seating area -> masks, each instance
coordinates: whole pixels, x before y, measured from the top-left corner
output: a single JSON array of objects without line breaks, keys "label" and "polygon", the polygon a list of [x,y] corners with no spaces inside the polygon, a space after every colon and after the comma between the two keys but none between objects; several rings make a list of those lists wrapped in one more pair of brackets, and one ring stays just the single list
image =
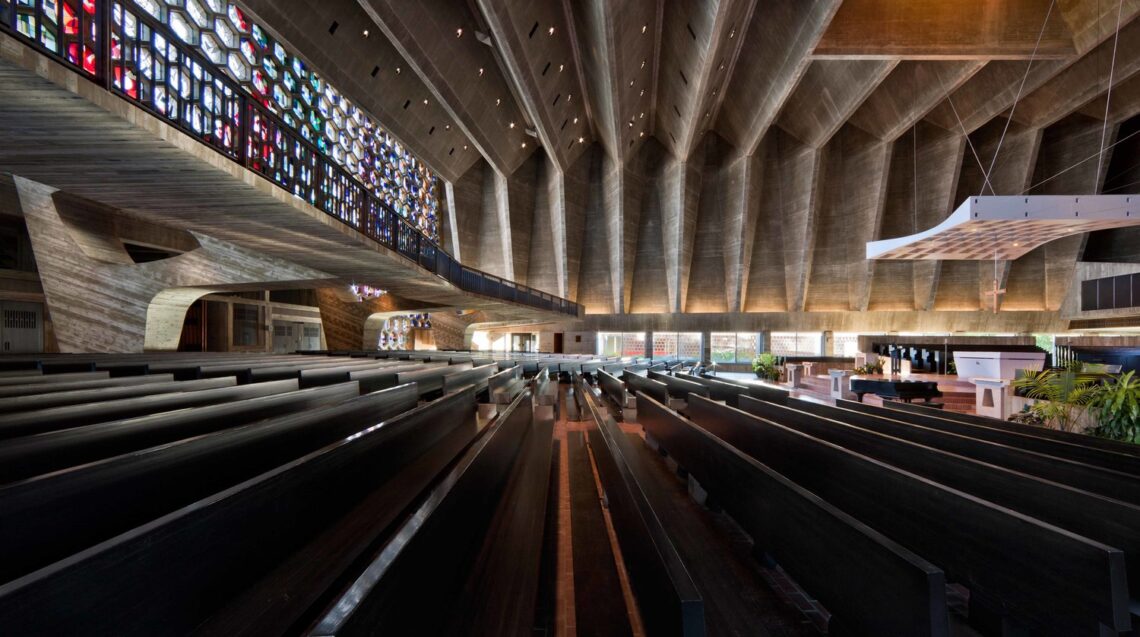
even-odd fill
[{"label": "seating area", "polygon": [[0,537],[6,558],[0,561],[0,624],[5,634],[36,635],[88,634],[331,635],[369,634],[381,626],[398,634],[470,631],[480,634],[526,634],[543,621],[535,609],[551,607],[540,579],[553,576],[545,561],[553,420],[535,404],[548,379],[523,380],[520,365],[503,366],[489,361],[400,361],[367,356],[146,354],[12,357],[0,358]]},{"label": "seating area", "polygon": [[[828,633],[878,635],[1131,635],[1140,607],[1132,592],[1140,589],[1140,496],[1140,452],[1133,446],[893,401],[880,406],[838,399],[834,405],[705,378],[693,379],[709,392],[687,391],[682,410],[668,407],[678,394],[662,376],[650,386],[636,374],[627,374],[624,388],[602,373],[596,385],[581,377],[578,387],[596,427],[588,437],[614,521],[613,526],[639,610],[658,634],[722,634],[753,607],[720,588],[732,571],[721,565],[719,578],[702,579],[701,573],[720,558],[708,539],[703,552],[692,554],[686,525],[725,516],[750,540],[751,552],[730,556],[737,566],[779,570],[829,615]],[[635,394],[636,423],[619,423],[618,390]],[[680,516],[663,492],[680,487],[697,506]]]}]

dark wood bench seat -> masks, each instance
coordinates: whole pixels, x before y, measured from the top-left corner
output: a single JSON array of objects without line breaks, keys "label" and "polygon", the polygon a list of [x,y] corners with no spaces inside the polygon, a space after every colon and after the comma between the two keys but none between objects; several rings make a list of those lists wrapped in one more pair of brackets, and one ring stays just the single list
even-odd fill
[{"label": "dark wood bench seat", "polygon": [[0,562],[0,581],[6,581],[56,561],[229,486],[301,456],[335,440],[348,436],[416,406],[415,387],[406,386],[362,396],[338,404],[250,424],[119,456],[0,488],[0,509],[5,517],[0,527],[0,544],[11,552],[11,558]]},{"label": "dark wood bench seat", "polygon": [[638,418],[648,434],[752,537],[758,554],[770,555],[801,585],[830,611],[835,628],[864,635],[948,635],[949,624],[945,599],[945,576],[940,569],[866,524],[723,439],[646,396]]},{"label": "dark wood bench seat", "polygon": [[[204,633],[237,634],[296,634],[327,590],[358,557],[364,554],[446,465],[477,434],[472,395],[457,395],[454,400],[425,406],[314,451],[102,543],[77,559],[54,564],[28,577],[0,588],[0,623],[26,634],[60,634],[81,631],[136,635]],[[53,611],[63,598],[71,601]]]},{"label": "dark wood bench seat", "polygon": [[696,424],[942,568],[950,581],[958,582],[989,597],[1000,600],[1009,621],[1042,634],[1099,636],[1101,624],[1116,632],[1130,630],[1129,605],[1124,554],[1119,548],[1108,546],[825,441],[710,400],[696,397],[689,404],[689,415]]},{"label": "dark wood bench seat", "polygon": [[6,414],[88,403],[96,403],[152,395],[195,391],[233,386],[236,380],[230,377],[189,381],[170,381],[107,387],[13,397],[4,399],[0,404],[0,414]]},{"label": "dark wood bench seat", "polygon": [[[159,399],[147,406],[144,415],[119,419],[100,419],[97,423],[0,441],[0,484],[7,483],[125,453],[274,417],[282,416],[354,398],[359,392],[355,382],[308,390],[293,391],[295,381],[276,382],[146,398],[141,400]],[[104,402],[92,405],[70,406],[60,410],[87,409],[91,411],[104,407]],[[184,404],[174,399],[182,397],[204,400],[200,403]],[[26,412],[14,416],[49,412],[53,410]],[[135,409],[124,409],[116,414],[132,413]],[[111,408],[124,401],[115,401],[106,405]],[[211,400],[199,395],[213,393]],[[70,419],[66,416],[58,422],[65,423]]]}]

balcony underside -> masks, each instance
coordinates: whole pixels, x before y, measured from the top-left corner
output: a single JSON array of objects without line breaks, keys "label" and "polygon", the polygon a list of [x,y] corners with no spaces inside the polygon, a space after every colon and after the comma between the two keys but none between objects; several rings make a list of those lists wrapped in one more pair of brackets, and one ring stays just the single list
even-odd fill
[{"label": "balcony underside", "polygon": [[405,299],[423,302],[425,306],[479,309],[500,320],[543,320],[565,316],[466,292],[221,155],[166,122],[54,62],[7,34],[0,34],[0,172],[12,173],[97,202],[130,214],[225,240],[265,255],[324,272],[337,279],[377,285]]}]

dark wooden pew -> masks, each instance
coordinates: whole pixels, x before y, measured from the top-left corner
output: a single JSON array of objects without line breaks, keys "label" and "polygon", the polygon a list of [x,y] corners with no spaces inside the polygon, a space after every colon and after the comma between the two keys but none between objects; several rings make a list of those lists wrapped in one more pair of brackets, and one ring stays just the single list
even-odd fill
[{"label": "dark wooden pew", "polygon": [[607,372],[601,371],[597,374],[598,379],[598,383],[603,393],[620,408],[624,408],[625,392],[625,386],[621,380]]},{"label": "dark wooden pew", "polygon": [[1010,622],[1048,635],[1101,635],[1100,625],[1119,632],[1130,630],[1129,605],[1124,557],[1122,550],[1073,534],[981,499],[772,422],[709,400],[696,397],[688,404],[692,420],[705,429],[944,569],[950,581],[958,581],[987,598],[1000,600]]},{"label": "dark wooden pew", "polygon": [[351,381],[351,373],[359,371],[386,370],[393,370],[401,365],[394,361],[372,361],[371,365],[366,366],[354,365],[343,365],[330,367],[312,368],[301,369],[298,373],[298,377],[301,389],[342,383]]},{"label": "dark wooden pew", "polygon": [[18,385],[12,385],[0,387],[0,400],[5,400],[22,396],[37,395],[114,387],[121,387],[168,382],[174,381],[173,376],[168,374],[161,375],[115,378],[52,383],[41,383]]},{"label": "dark wooden pew", "polygon": [[1089,435],[1029,425],[982,416],[928,408],[919,403],[899,403],[892,401],[884,401],[884,406],[894,410],[918,414],[1006,431],[1015,434],[1043,438],[1056,442],[1094,448],[1109,454],[1122,454],[1140,459],[1140,445],[1104,439]]},{"label": "dark wooden pew", "polygon": [[[488,391],[490,402],[497,404],[509,404],[527,387],[527,382],[522,377],[522,369],[518,365],[503,370],[493,375],[488,378]],[[538,404],[539,389],[537,385],[531,399]],[[541,389],[545,390],[545,386]]]},{"label": "dark wooden pew", "polygon": [[86,403],[94,403],[167,393],[188,392],[232,386],[234,382],[234,378],[217,378],[192,381],[173,381],[110,387],[7,398],[0,402],[0,414],[6,414]]},{"label": "dark wooden pew", "polygon": [[709,397],[709,389],[702,384],[683,378],[652,370],[648,370],[648,378],[663,383],[667,386],[670,396],[688,401],[690,394]]},{"label": "dark wooden pew", "polygon": [[945,597],[945,578],[940,569],[809,491],[659,403],[646,397],[638,418],[648,434],[720,504],[754,540],[757,552],[769,554],[832,613],[833,630],[866,635],[947,635],[949,630]]},{"label": "dark wooden pew", "polygon": [[606,522],[597,489],[584,433],[579,431],[567,431],[567,448],[574,601],[577,629],[581,634],[603,637],[626,637],[633,634]]},{"label": "dark wooden pew", "polygon": [[[384,633],[397,635],[430,634],[528,634],[533,617],[533,596],[512,601],[511,592],[536,582],[538,561],[531,553],[541,546],[531,535],[540,525],[532,519],[529,529],[515,529],[526,534],[525,556],[514,557],[510,549],[488,533],[497,526],[496,513],[502,511],[504,486],[511,482],[522,451],[537,451],[549,457],[549,445],[527,444],[530,433],[546,437],[546,427],[532,427],[530,393],[524,393],[476,440],[412,514],[378,550],[375,557],[328,604],[305,635],[332,636],[373,634],[382,627]],[[526,503],[525,517],[545,515],[534,510],[539,490],[547,486],[546,479],[539,479]],[[519,578],[506,571],[512,559],[527,571]],[[478,560],[483,550],[490,552],[485,563]],[[499,590],[499,581],[510,582]],[[478,581],[483,575],[496,579]]]},{"label": "dark wooden pew", "polygon": [[326,369],[347,368],[364,370],[384,365],[370,359],[352,358],[304,363],[292,363],[284,365],[265,367],[251,368],[249,375],[249,383],[256,383],[278,380],[299,379],[303,371],[316,371]]},{"label": "dark wooden pew", "polygon": [[[193,409],[181,408],[176,411],[145,412],[149,415],[113,420],[104,420],[99,423],[6,440],[0,443],[0,485],[106,458],[219,430],[348,400],[358,395],[357,384],[351,383],[300,391],[288,391],[288,387],[295,385],[294,381],[277,381],[270,383],[195,392],[189,395],[225,392],[224,400],[206,403]],[[78,406],[93,409],[104,404]]]},{"label": "dark wooden pew", "polygon": [[588,431],[598,473],[607,497],[611,519],[647,633],[653,635],[701,636],[705,634],[704,602],[661,521],[655,513],[644,491],[653,486],[640,483],[631,462],[637,462],[629,448],[630,442],[621,432],[616,422],[605,411],[590,388],[583,383],[577,383],[597,427]]},{"label": "dark wooden pew", "polygon": [[700,384],[708,390],[708,397],[714,400],[725,402],[731,406],[737,406],[739,396],[747,393],[748,389],[745,387],[737,384],[724,382],[717,379],[698,376],[688,375],[683,377],[689,381]]},{"label": "dark wooden pew", "polygon": [[747,412],[935,481],[1122,550],[1128,569],[1129,591],[1140,591],[1140,507],[1004,468],[883,434],[851,424],[743,396],[740,408]]},{"label": "dark wooden pew", "polygon": [[496,364],[489,364],[478,367],[474,367],[454,373],[443,375],[441,390],[444,395],[458,391],[465,386],[474,386],[478,396],[482,397],[486,395],[486,401],[490,401],[488,388],[489,384],[489,378],[499,370]]},{"label": "dark wooden pew", "polygon": [[[658,380],[643,376],[630,372],[624,372],[623,379],[627,386],[630,394],[636,396],[636,392],[642,392],[652,397],[657,400],[667,403],[670,394],[668,385]],[[625,406],[620,401],[618,406]]]},{"label": "dark wooden pew", "polygon": [[745,382],[723,378],[711,378],[707,376],[693,377],[693,381],[702,382],[698,378],[736,386],[740,388],[742,393],[758,399],[785,405],[790,395],[789,391],[778,386],[763,382]]},{"label": "dark wooden pew", "polygon": [[[186,634],[263,635],[299,633],[344,571],[367,553],[377,540],[391,535],[390,526],[477,433],[471,394],[459,394],[425,406],[316,451],[115,538],[78,560],[59,563],[0,589],[0,620],[8,627],[34,628],[38,633],[111,632],[122,635]],[[72,599],[59,613],[47,610],[68,597]]]},{"label": "dark wooden pew", "polygon": [[[899,438],[909,440],[1001,466],[1118,500],[1140,505],[1140,480],[1130,474],[1114,471],[1072,460],[978,439],[937,428],[913,424],[896,419],[894,410],[881,415],[833,406],[815,401],[792,399],[788,405],[800,410],[843,421]],[[858,404],[851,401],[840,401],[844,405]]]},{"label": "dark wooden pew", "polygon": [[[466,584],[453,611],[451,626],[454,633],[527,636],[535,634],[544,544],[546,537],[557,535],[557,526],[547,526],[552,480],[553,419],[536,417],[521,442],[518,453],[487,531],[475,565],[468,571]],[[523,400],[514,410],[528,410],[532,401]],[[526,416],[514,416],[524,421]]]},{"label": "dark wooden pew", "polygon": [[408,361],[400,361],[392,359],[395,365],[374,369],[350,371],[349,376],[350,380],[358,382],[362,394],[389,388],[398,385],[398,378],[394,373],[444,368],[447,364],[441,363],[423,363]]},{"label": "dark wooden pew", "polygon": [[258,422],[108,459],[0,488],[0,545],[11,551],[11,558],[0,562],[0,582],[12,579],[154,519],[187,504],[357,432],[414,407],[417,399],[414,387],[406,386],[366,395],[339,404]]},{"label": "dark wooden pew", "polygon": [[297,381],[280,381],[272,383],[266,383],[261,387],[248,389],[243,386],[225,386],[209,389],[157,394],[98,402],[75,404],[4,414],[0,414],[0,440],[31,435],[154,413],[246,399],[260,396],[277,394],[297,390]]},{"label": "dark wooden pew", "polygon": [[463,363],[452,365],[445,363],[419,363],[417,369],[400,368],[384,368],[377,370],[365,370],[350,373],[351,378],[361,383],[361,392],[372,391],[409,383],[416,383],[421,397],[441,393],[443,389],[443,380],[445,376],[471,369],[472,365],[468,363]]},{"label": "dark wooden pew", "polygon": [[22,374],[0,378],[0,387],[6,388],[12,386],[19,386],[33,384],[44,384],[71,383],[81,381],[104,380],[110,378],[110,373],[106,371],[92,371],[67,374],[44,375],[40,374]]}]

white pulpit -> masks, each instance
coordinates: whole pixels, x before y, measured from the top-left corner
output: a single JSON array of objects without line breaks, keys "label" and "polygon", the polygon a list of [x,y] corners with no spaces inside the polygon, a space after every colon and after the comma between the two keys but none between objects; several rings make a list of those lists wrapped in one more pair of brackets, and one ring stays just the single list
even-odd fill
[{"label": "white pulpit", "polygon": [[850,379],[853,375],[852,370],[829,369],[830,383],[830,394],[832,398],[853,400],[857,397],[850,389]]},{"label": "white pulpit", "polygon": [[976,385],[976,399],[975,414],[982,416],[986,416],[1003,420],[1007,419],[1010,414],[1010,406],[1011,402],[1009,392],[1010,380],[1001,378],[975,378],[971,380]]},{"label": "white pulpit", "polygon": [[793,388],[797,388],[801,387],[802,371],[802,364],[790,363],[786,365],[787,377],[788,382]]},{"label": "white pulpit", "polygon": [[1004,379],[1014,379],[1018,370],[1026,369],[1040,372],[1044,368],[1045,352],[981,352],[955,351],[953,355],[958,377],[963,380],[969,380],[977,378]]}]

